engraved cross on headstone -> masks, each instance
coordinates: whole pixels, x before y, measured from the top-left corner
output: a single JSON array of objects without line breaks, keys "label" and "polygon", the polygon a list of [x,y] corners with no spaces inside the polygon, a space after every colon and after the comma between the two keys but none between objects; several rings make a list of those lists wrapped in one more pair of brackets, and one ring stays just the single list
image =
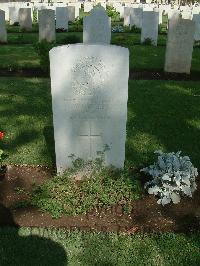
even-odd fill
[{"label": "engraved cross on headstone", "polygon": [[81,126],[79,136],[78,134],[79,139],[86,149],[84,152],[86,152],[88,156],[88,159],[91,160],[97,158],[98,156],[97,152],[103,150],[102,135],[100,134],[98,129],[97,129],[95,124],[93,120],[91,119],[84,122]]}]

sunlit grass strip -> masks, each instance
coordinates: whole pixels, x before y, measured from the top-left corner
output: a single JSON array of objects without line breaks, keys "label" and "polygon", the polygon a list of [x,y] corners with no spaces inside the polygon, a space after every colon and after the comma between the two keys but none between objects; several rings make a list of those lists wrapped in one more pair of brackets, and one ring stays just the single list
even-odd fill
[{"label": "sunlit grass strip", "polygon": [[143,234],[127,235],[111,233],[87,233],[76,231],[67,231],[59,229],[25,228],[16,229],[10,228],[0,230],[0,261],[1,265],[26,265],[27,261],[31,265],[121,265],[161,265],[166,266],[170,265],[177,266],[199,265],[200,259],[200,233],[196,232],[189,235],[168,233],[162,234]]}]

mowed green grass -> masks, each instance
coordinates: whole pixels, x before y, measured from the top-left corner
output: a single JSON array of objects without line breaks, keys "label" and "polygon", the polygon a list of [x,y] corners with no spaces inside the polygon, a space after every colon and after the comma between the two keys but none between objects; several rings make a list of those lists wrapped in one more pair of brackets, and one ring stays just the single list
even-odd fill
[{"label": "mowed green grass", "polygon": [[[32,32],[26,33],[18,32],[20,33],[8,33],[8,43],[9,45],[14,44],[31,44],[35,43],[39,41],[39,34],[37,33]],[[82,41],[82,32],[65,32],[61,33],[57,33],[56,36],[56,41],[58,44],[62,44],[67,36],[71,36],[71,35],[79,37],[81,43]]]},{"label": "mowed green grass", "polygon": [[[200,167],[200,154],[199,156],[200,144],[199,140],[200,132],[200,82],[147,81],[129,81],[129,88],[128,114],[127,131],[126,154],[126,162],[137,168],[150,163],[155,159],[153,152],[158,149],[162,149],[165,151],[175,151],[182,150],[183,154],[189,155],[195,166]],[[0,145],[8,155],[5,163],[52,165],[55,161],[53,130],[50,84],[50,79],[28,78],[4,78],[0,77],[0,130],[6,131],[6,136],[4,140]]]},{"label": "mowed green grass", "polygon": [[29,45],[25,44],[27,45],[1,45],[0,48],[0,68],[14,69],[29,68],[35,68],[40,67],[40,63],[39,58],[33,46],[34,45]]},{"label": "mowed green grass", "polygon": [[[37,53],[32,44],[15,44],[11,45],[0,45],[0,68],[16,69],[27,68],[40,68],[40,62],[39,57]],[[130,59],[129,64],[131,70],[140,71],[146,70],[151,71],[161,71],[164,69],[165,53],[165,46],[155,47],[151,46],[139,45],[133,45],[131,46],[127,46],[129,50],[130,55]],[[194,48],[192,62],[191,71],[200,71],[200,48]]]},{"label": "mowed green grass", "polygon": [[194,266],[199,265],[200,261],[200,233],[187,234],[189,235],[168,233],[162,234],[144,234],[126,235],[110,233],[87,233],[75,231],[68,231],[52,229],[32,228],[21,228],[18,230],[11,227],[6,229],[0,229],[0,266],[33,265],[70,266],[85,265],[89,266],[100,265],[98,266],[109,265],[123,266],[127,265],[140,266],[146,265],[159,266],[167,266],[171,265],[176,266],[180,265],[185,266],[189,265]]}]

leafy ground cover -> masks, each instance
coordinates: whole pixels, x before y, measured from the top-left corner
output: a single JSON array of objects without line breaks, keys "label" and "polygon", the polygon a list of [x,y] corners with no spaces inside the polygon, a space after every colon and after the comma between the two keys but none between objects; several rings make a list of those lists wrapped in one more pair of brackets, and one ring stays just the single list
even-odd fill
[{"label": "leafy ground cover", "polygon": [[66,231],[61,229],[23,228],[18,229],[12,228],[0,229],[0,242],[1,246],[0,253],[0,261],[2,266],[9,265],[27,265],[27,261],[32,265],[71,265],[69,266],[81,265],[150,265],[154,266],[159,265],[165,266],[172,265],[176,266],[181,265],[185,266],[190,265],[199,265],[200,259],[200,233],[190,234],[186,235],[182,234],[144,234],[126,235],[110,233],[84,233],[76,231]]},{"label": "leafy ground cover", "polygon": [[[129,88],[128,115],[127,133],[126,154],[126,162],[136,168],[151,163],[154,158],[153,152],[157,149],[162,149],[167,152],[182,150],[183,154],[191,155],[191,160],[196,167],[200,167],[199,152],[200,148],[199,144],[200,112],[200,82],[156,81],[129,81]],[[52,119],[50,85],[50,79],[30,78],[6,78],[0,77],[0,110],[1,114],[0,119],[1,129],[7,133],[2,148],[8,152],[7,163],[42,165],[53,165],[55,161],[54,154],[53,128]]]}]

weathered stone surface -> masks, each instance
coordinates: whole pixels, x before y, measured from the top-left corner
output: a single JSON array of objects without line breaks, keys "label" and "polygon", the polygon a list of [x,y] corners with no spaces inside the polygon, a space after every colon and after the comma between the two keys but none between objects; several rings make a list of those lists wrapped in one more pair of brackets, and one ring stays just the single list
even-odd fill
[{"label": "weathered stone surface", "polygon": [[19,7],[9,7],[9,17],[10,25],[12,25],[17,22],[19,22],[18,17]]},{"label": "weathered stone surface", "polygon": [[152,44],[153,45],[157,46],[158,33],[159,15],[159,13],[158,12],[150,11],[144,11],[143,14],[142,24],[141,39],[141,43],[145,42],[145,40],[150,39]]},{"label": "weathered stone surface", "polygon": [[93,3],[91,2],[85,2],[84,5],[84,12],[90,12],[93,8]]},{"label": "weathered stone surface", "polygon": [[183,11],[181,14],[182,18],[185,19],[190,19],[191,20],[192,19],[192,15],[191,11]]},{"label": "weathered stone surface", "polygon": [[130,14],[130,25],[131,27],[134,26],[138,28],[141,28],[142,26],[142,16],[143,10],[140,8],[132,8]]},{"label": "weathered stone surface", "polygon": [[[120,168],[124,166],[126,131],[127,109],[128,92],[129,58],[128,49],[117,46],[103,45],[94,45],[74,44],[53,48],[50,52],[50,68],[54,131],[56,157],[57,171],[60,172],[73,164],[69,155],[74,154],[77,158],[81,158],[85,160],[91,160],[99,157],[99,152],[104,152],[106,165],[113,165]],[[105,152],[105,146],[108,147]]]},{"label": "weathered stone surface", "polygon": [[195,41],[199,41],[200,39],[200,15],[198,14],[193,14],[193,19],[192,19],[195,23],[195,30],[194,39]]},{"label": "weathered stone surface", "polygon": [[165,61],[165,71],[168,72],[181,73],[185,73],[189,74],[190,72],[192,56],[194,39],[195,24],[193,21],[179,18],[180,19],[171,19],[169,23],[169,28],[167,42]]},{"label": "weathered stone surface", "polygon": [[7,34],[6,27],[5,16],[5,12],[2,10],[0,10],[0,43],[6,43],[7,41]]},{"label": "weathered stone surface", "polygon": [[129,26],[130,24],[130,19],[131,9],[133,8],[129,7],[124,7],[124,26]]},{"label": "weathered stone surface", "polygon": [[28,30],[28,31],[32,29],[32,21],[31,12],[32,12],[31,8],[20,8],[19,11],[19,24],[21,29],[23,29]]},{"label": "weathered stone surface", "polygon": [[174,9],[168,11],[168,20],[173,19],[178,19],[180,16],[180,10],[172,10]]},{"label": "weathered stone surface", "polygon": [[73,22],[75,19],[75,6],[67,6],[68,11],[68,15],[69,21]]},{"label": "weathered stone surface", "polygon": [[55,40],[56,39],[55,28],[55,12],[54,10],[46,9],[42,9],[44,10],[39,10],[38,14],[39,26],[39,41],[45,40],[49,42],[51,42]]},{"label": "weathered stone surface", "polygon": [[88,16],[84,17],[83,22],[83,43],[99,43],[110,44],[111,38],[111,18],[107,16],[105,9],[102,7],[96,7],[90,12],[92,13]]},{"label": "weathered stone surface", "polygon": [[56,7],[56,29],[59,29],[68,30],[68,11],[67,7]]}]

